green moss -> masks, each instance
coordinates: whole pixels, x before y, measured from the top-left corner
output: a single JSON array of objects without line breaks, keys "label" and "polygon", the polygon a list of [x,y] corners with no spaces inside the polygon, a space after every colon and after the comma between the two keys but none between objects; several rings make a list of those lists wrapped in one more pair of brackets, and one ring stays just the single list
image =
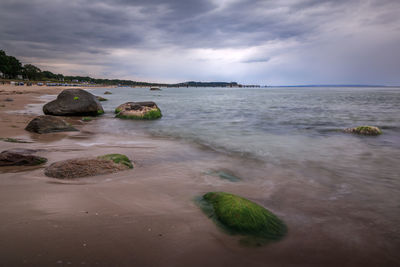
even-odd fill
[{"label": "green moss", "polygon": [[87,122],[93,120],[93,118],[89,117],[82,117],[82,121]]},{"label": "green moss", "polygon": [[382,132],[378,127],[370,126],[360,126],[355,128],[355,131],[360,134],[371,135],[378,135],[382,134]]},{"label": "green moss", "polygon": [[[151,110],[144,114],[144,116],[140,116],[130,115],[129,116],[123,115],[118,113],[116,116],[118,118],[125,119],[142,120],[152,120],[157,119],[162,117],[162,115],[160,109],[153,109],[155,110]],[[117,110],[116,108],[116,112],[117,114]]]},{"label": "green moss", "polygon": [[97,112],[97,115],[101,115],[104,114],[104,110],[99,109]]},{"label": "green moss", "polygon": [[121,112],[121,110],[117,108],[116,107],[115,112],[116,114],[120,112]]},{"label": "green moss", "polygon": [[79,97],[75,96],[77,97],[74,97],[74,100],[79,100]]},{"label": "green moss", "polygon": [[112,160],[114,163],[121,164],[128,166],[129,168],[133,168],[133,164],[132,163],[127,156],[120,154],[108,154],[99,157],[97,158],[108,160]]},{"label": "green moss", "polygon": [[264,241],[271,240],[279,240],[287,233],[287,226],[275,215],[266,209],[255,203],[244,198],[231,194],[223,192],[209,192],[203,196],[203,202],[201,207],[208,216],[214,218],[219,225],[233,234],[239,234],[257,238]]},{"label": "green moss", "polygon": [[44,158],[41,157],[37,159],[36,164],[38,165],[43,164],[47,162],[47,160],[48,159]]}]

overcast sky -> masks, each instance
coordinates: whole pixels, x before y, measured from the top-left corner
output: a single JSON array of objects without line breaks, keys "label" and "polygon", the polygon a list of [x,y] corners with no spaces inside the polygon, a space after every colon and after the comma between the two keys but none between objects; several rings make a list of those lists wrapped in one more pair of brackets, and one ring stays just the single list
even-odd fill
[{"label": "overcast sky", "polygon": [[400,0],[205,0],[201,1],[187,0],[67,0],[0,0],[0,48],[19,59],[24,63],[31,63],[43,69],[64,74],[161,82],[206,81],[236,81],[240,83],[249,83],[273,85],[316,84],[375,84],[400,85]]}]

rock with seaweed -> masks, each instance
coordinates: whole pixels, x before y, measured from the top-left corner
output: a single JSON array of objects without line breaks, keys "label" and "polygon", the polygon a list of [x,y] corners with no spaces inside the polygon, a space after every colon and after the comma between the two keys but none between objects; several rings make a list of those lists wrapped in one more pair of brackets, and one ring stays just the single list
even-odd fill
[{"label": "rock with seaweed", "polygon": [[129,169],[134,168],[132,163],[127,156],[120,154],[108,154],[94,158],[84,158],[72,159],[56,162],[52,164],[45,169],[45,175],[55,178],[64,179],[69,179],[83,177],[93,176],[112,173]]},{"label": "rock with seaweed", "polygon": [[100,96],[96,96],[96,99],[101,102],[106,101],[107,101],[109,100],[105,98]]},{"label": "rock with seaweed", "polygon": [[158,107],[155,102],[149,101],[147,102],[128,102],[123,104],[119,106],[115,109],[116,117],[118,118],[127,119],[148,120],[152,120],[157,119],[162,117],[162,115],[161,111]]},{"label": "rock with seaweed", "polygon": [[239,196],[233,194],[222,192],[209,192],[203,196],[199,203],[203,211],[221,227],[230,233],[237,234],[257,239],[257,245],[266,242],[279,240],[284,237],[287,231],[287,228],[283,221],[271,212],[263,207],[251,201]]},{"label": "rock with seaweed", "polygon": [[9,150],[6,150],[0,153],[0,166],[33,166],[42,164],[48,161],[46,160],[48,159],[38,156],[34,155],[37,151],[38,150],[26,149],[13,149]]},{"label": "rock with seaweed", "polygon": [[93,94],[81,89],[66,89],[59,94],[56,99],[44,105],[43,111],[46,115],[67,116],[95,116],[100,115],[104,113],[103,107]]},{"label": "rock with seaweed", "polygon": [[62,119],[60,118],[48,115],[41,115],[31,120],[26,127],[25,130],[32,132],[41,134],[48,133],[57,132],[78,131],[78,130]]},{"label": "rock with seaweed", "polygon": [[358,126],[360,127],[349,128],[345,129],[344,132],[349,133],[357,134],[361,135],[372,136],[376,136],[382,134],[382,130],[377,127],[373,126]]},{"label": "rock with seaweed", "polygon": [[104,94],[107,95],[111,95],[113,93],[109,91],[105,91]]}]

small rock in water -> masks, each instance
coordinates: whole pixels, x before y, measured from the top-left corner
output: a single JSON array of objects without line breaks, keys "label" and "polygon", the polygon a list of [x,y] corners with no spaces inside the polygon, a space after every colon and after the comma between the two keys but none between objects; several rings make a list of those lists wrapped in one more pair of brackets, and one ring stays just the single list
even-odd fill
[{"label": "small rock in water", "polygon": [[56,162],[52,164],[45,169],[45,175],[56,178],[65,179],[84,177],[91,176],[113,173],[119,171],[125,170],[133,167],[132,163],[125,155],[117,154],[109,154],[94,158],[83,158],[73,159]]},{"label": "small rock in water", "polygon": [[149,101],[147,102],[128,102],[123,104],[119,106],[115,109],[116,116],[117,118],[128,119],[151,120],[157,119],[162,117],[161,111],[158,107],[155,102]]},{"label": "small rock in water", "polygon": [[33,155],[36,151],[37,150],[25,149],[10,149],[12,150],[7,150],[0,153],[0,166],[33,166],[42,164],[48,161],[47,160],[46,158],[45,158]]},{"label": "small rock in water", "polygon": [[220,170],[217,171],[211,171],[207,172],[208,175],[217,176],[222,179],[228,180],[232,182],[237,182],[241,180],[242,179],[234,175],[228,171]]},{"label": "small rock in water", "polygon": [[96,99],[99,101],[107,101],[109,100],[100,96],[96,96]]},{"label": "small rock in water", "polygon": [[382,134],[382,132],[378,127],[372,126],[361,126],[353,128],[348,128],[343,131],[347,133],[352,133],[361,135],[372,136],[376,136]]},{"label": "small rock in water", "polygon": [[27,126],[26,126],[25,130],[41,134],[45,133],[58,132],[75,131],[79,131],[73,127],[68,123],[62,119],[53,116],[47,115],[41,115],[31,120]]}]

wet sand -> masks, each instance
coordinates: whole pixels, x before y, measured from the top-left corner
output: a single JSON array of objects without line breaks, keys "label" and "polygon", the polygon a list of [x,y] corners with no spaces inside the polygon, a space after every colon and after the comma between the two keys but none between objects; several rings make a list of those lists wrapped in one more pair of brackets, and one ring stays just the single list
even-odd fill
[{"label": "wet sand", "polygon": [[[76,119],[70,120],[81,132],[40,135],[27,133],[23,129],[33,115],[21,113],[9,114],[9,110],[23,110],[27,104],[40,102],[36,97],[47,92],[39,91],[32,93],[0,95],[0,102],[7,97],[13,98],[14,102],[6,102],[6,107],[0,108],[1,137],[16,137],[34,142],[25,144],[0,142],[1,150],[23,147],[43,150],[39,154],[49,159],[45,166],[33,168],[9,167],[0,169],[0,266],[82,266],[329,266],[396,266],[400,265],[399,247],[399,235],[394,235],[391,225],[386,226],[373,211],[363,210],[356,211],[346,198],[320,200],[322,195],[330,193],[310,181],[296,178],[302,175],[289,169],[283,170],[268,164],[235,156],[229,156],[185,142],[137,134],[134,139],[116,133],[112,135],[97,132],[102,121],[113,118],[100,118],[85,124]],[[260,247],[246,247],[239,243],[240,237],[228,235],[219,229],[196,206],[194,198],[209,191],[226,191],[246,197],[268,208],[284,220],[289,228],[289,233],[283,240]],[[123,153],[135,162],[135,169],[117,173],[65,181],[46,177],[43,172],[44,167],[56,161],[79,157],[103,155],[108,153]],[[228,169],[243,180],[235,183],[209,175],[206,171]],[[371,212],[370,219],[364,219]]]}]

